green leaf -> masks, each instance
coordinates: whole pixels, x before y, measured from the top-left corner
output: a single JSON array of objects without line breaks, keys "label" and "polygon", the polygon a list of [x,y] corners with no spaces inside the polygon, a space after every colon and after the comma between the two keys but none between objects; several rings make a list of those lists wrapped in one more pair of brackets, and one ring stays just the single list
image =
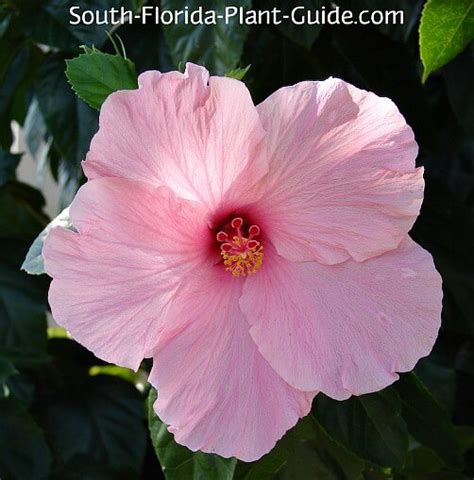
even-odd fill
[{"label": "green leaf", "polygon": [[95,49],[92,49],[71,60],[66,61],[67,65],[66,74],[71,85],[76,94],[89,105],[94,108],[99,109],[107,97],[112,93],[118,90],[133,89],[138,88],[137,77],[134,64],[130,60],[118,55],[114,55],[103,53]]},{"label": "green leaf", "polygon": [[12,397],[19,401],[27,408],[31,407],[33,403],[35,394],[36,386],[32,381],[32,379],[26,374],[17,372],[8,379],[7,384],[8,394]]},{"label": "green leaf", "polygon": [[76,455],[72,460],[56,469],[50,480],[137,480],[139,477],[137,473],[132,470],[122,468],[118,468],[92,459],[89,455]]},{"label": "green leaf", "polygon": [[6,32],[7,32],[12,20],[13,14],[7,7],[0,6],[0,39],[4,36]]},{"label": "green leaf", "polygon": [[473,448],[474,448],[474,426],[456,426],[455,429],[456,435],[461,452],[465,452]]},{"label": "green leaf", "polygon": [[357,480],[362,479],[361,475],[365,465],[360,459],[330,437],[322,426],[312,414],[301,420],[294,429],[285,436],[282,442],[286,447],[289,453],[286,465],[280,473],[280,478],[284,480],[298,479],[303,480],[323,479],[332,480]]},{"label": "green leaf", "polygon": [[257,461],[249,463],[242,462],[238,462],[234,476],[234,480],[273,480],[281,472],[287,463],[290,453],[284,445],[287,441],[285,437],[284,439],[279,441],[275,447],[267,454]]},{"label": "green leaf", "polygon": [[89,376],[105,375],[109,375],[121,378],[133,384],[137,385],[142,379],[143,372],[141,371],[135,372],[131,369],[114,365],[93,365],[89,370]]},{"label": "green leaf", "polygon": [[24,137],[29,151],[36,163],[36,185],[44,185],[46,175],[51,144],[51,139],[42,115],[36,98],[32,98],[28,110],[23,128]]},{"label": "green leaf", "polygon": [[463,50],[474,37],[474,2],[470,0],[428,0],[423,9],[419,31],[420,39],[420,54],[424,68],[422,80],[424,83],[430,74],[450,61]]},{"label": "green leaf", "polygon": [[190,479],[223,480],[232,480],[236,463],[235,459],[225,459],[217,455],[200,452],[194,453],[185,447],[176,443],[172,434],[168,432],[166,425],[160,421],[153,409],[153,405],[157,397],[156,389],[151,388],[148,398],[148,416],[150,433],[153,445],[161,465],[162,469],[167,480],[186,480]]},{"label": "green leaf", "polygon": [[0,150],[0,188],[10,179],[14,177],[15,171],[21,159],[21,154],[12,154],[3,150]]},{"label": "green leaf", "polygon": [[[322,28],[322,24],[310,24],[306,21],[302,24],[297,25],[288,18],[282,21],[282,23],[276,25],[277,29],[284,35],[292,41],[310,51],[315,41],[318,37]],[[326,3],[322,0],[279,0],[275,6],[282,10],[282,14],[290,16],[292,11],[296,8],[302,7],[306,10],[295,11],[295,21],[302,21],[304,18],[305,11],[314,11],[320,9]]]},{"label": "green leaf", "polygon": [[39,3],[35,2],[29,9],[25,8],[21,13],[23,17],[23,29],[27,35],[32,37],[39,43],[53,47],[63,51],[73,52],[78,51],[81,44],[93,44],[100,47],[106,42],[107,38],[106,30],[110,29],[114,26],[95,23],[88,25],[81,22],[75,26],[76,18],[70,14],[70,7],[77,7],[75,14],[87,10],[103,12],[108,11],[112,8],[119,8],[123,6],[126,9],[136,10],[137,2],[133,0],[45,0]]},{"label": "green leaf", "polygon": [[456,382],[456,373],[454,368],[449,368],[438,363],[437,364],[432,355],[430,357],[420,360],[417,365],[415,372],[431,393],[435,398],[443,407],[448,413],[452,412],[455,398]]},{"label": "green leaf", "polygon": [[43,55],[40,49],[29,43],[24,42],[20,43],[8,39],[0,40],[0,128],[2,132],[0,136],[0,147],[8,151],[11,145],[12,139],[10,123],[14,119],[22,125],[26,114],[29,98],[28,92],[32,84],[38,68],[38,65]]},{"label": "green leaf", "polygon": [[36,424],[33,419],[19,402],[11,398],[0,399],[0,479],[5,480],[44,480],[48,478],[51,459],[49,451],[42,432]]},{"label": "green leaf", "polygon": [[[133,385],[119,378],[108,375],[99,375],[92,377],[74,375],[66,378],[64,384],[44,395],[37,407],[39,423],[44,429],[56,459],[61,464],[67,464],[82,455],[88,462],[103,464],[115,469],[133,472],[128,478],[135,478],[142,467],[146,444],[145,412],[143,406],[143,398]],[[56,357],[54,362],[61,362],[61,357]],[[73,343],[69,340],[58,339],[63,341]]]},{"label": "green leaf", "polygon": [[318,395],[314,404],[314,414],[330,435],[359,456],[384,467],[403,466],[408,450],[408,434],[405,423],[401,415],[401,402],[396,392],[391,389],[386,389],[380,392],[351,398],[345,401],[335,401],[323,395]]},{"label": "green leaf", "polygon": [[71,89],[64,72],[65,66],[63,57],[55,54],[48,57],[40,69],[39,76],[35,89],[38,105],[49,133],[52,137],[52,150],[56,151],[60,157],[59,172],[59,181],[61,189],[64,194],[62,198],[62,208],[70,204],[77,190],[84,178],[80,162],[84,159],[89,148],[91,139],[98,127],[98,114],[75,95]]},{"label": "green leaf", "polygon": [[238,462],[234,480],[272,480],[276,478],[283,480],[290,480],[294,479],[303,480],[323,479],[328,480],[362,480],[362,472],[365,466],[363,461],[329,436],[313,415],[309,415],[301,420],[296,426],[288,432],[284,436],[269,453],[257,461],[249,463]]},{"label": "green leaf", "polygon": [[244,78],[251,66],[251,65],[246,66],[248,67],[242,68],[238,68],[231,70],[224,75],[229,78],[233,78],[238,80],[242,80]]},{"label": "green leaf", "polygon": [[[170,49],[171,55],[175,65],[183,64],[187,62],[193,62],[207,67],[213,74],[222,75],[234,68],[239,62],[248,30],[247,26],[238,24],[238,17],[231,17],[227,23],[223,20],[217,20],[217,25],[185,25],[181,16],[178,24],[163,25],[163,30],[166,41]],[[206,9],[215,11],[217,15],[223,15],[228,2],[221,0],[209,0],[206,4]],[[179,0],[163,0],[161,4],[162,10],[179,10],[183,8],[183,2]],[[247,8],[251,5],[250,0],[235,0],[231,6]],[[198,0],[186,1],[189,11],[195,10],[203,3]]]},{"label": "green leaf", "polygon": [[416,376],[414,373],[402,375],[400,379],[395,385],[402,401],[403,409],[402,413],[408,427],[410,434],[419,442],[423,445],[430,448],[449,466],[453,468],[460,468],[463,463],[454,428],[449,419],[446,413],[426,388]]},{"label": "green leaf", "polygon": [[17,372],[17,371],[11,362],[4,358],[0,357],[0,399],[8,396],[9,390],[7,386],[7,382],[8,378]]},{"label": "green leaf", "polygon": [[69,217],[69,207],[67,207],[41,231],[30,247],[21,268],[23,270],[30,274],[36,275],[45,274],[44,265],[42,253],[44,242],[50,230],[56,227],[62,227],[70,230],[74,230]]},{"label": "green leaf", "polygon": [[418,445],[411,450],[408,455],[406,464],[403,469],[403,473],[411,475],[430,474],[437,472],[445,467],[444,463],[434,451],[423,446]]},{"label": "green leaf", "polygon": [[19,270],[19,264],[24,251],[17,246],[17,240],[8,241],[4,239],[0,245],[0,356],[14,362],[17,366],[28,365],[33,365],[47,360],[46,349],[46,320],[45,313],[47,306],[46,301],[47,284],[42,279],[32,277]]},{"label": "green leaf", "polygon": [[[462,197],[471,198],[473,193],[474,177],[469,163],[473,157],[472,148],[467,148],[461,155],[462,142],[456,137],[449,136],[444,140],[446,147],[437,147],[439,160],[432,154],[425,165],[430,165],[425,174],[426,184],[421,214],[412,232],[414,240],[433,255],[437,269],[443,278],[443,325],[445,329],[469,335],[474,335],[474,285],[472,281],[474,273],[474,257],[472,253],[472,238],[474,238],[474,211],[468,200],[463,202]],[[432,173],[438,160],[440,163],[438,172]],[[447,159],[451,167],[448,174],[446,167]],[[443,133],[448,128],[442,128]]]},{"label": "green leaf", "polygon": [[1,236],[26,239],[34,238],[38,233],[46,224],[48,219],[41,209],[44,205],[44,199],[40,192],[29,185],[14,181],[10,181],[0,189],[0,228]]},{"label": "green leaf", "polygon": [[466,101],[466,99],[470,99],[472,94],[472,80],[474,77],[474,45],[472,45],[458,56],[443,69],[443,74],[450,103],[457,120],[469,135],[474,135],[474,100]]}]

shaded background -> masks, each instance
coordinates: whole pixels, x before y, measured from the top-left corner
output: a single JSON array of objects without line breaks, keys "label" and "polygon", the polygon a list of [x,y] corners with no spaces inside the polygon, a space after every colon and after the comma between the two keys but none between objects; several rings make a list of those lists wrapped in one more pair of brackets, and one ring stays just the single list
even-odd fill
[{"label": "shaded background", "polygon": [[[244,79],[257,103],[280,87],[304,80],[319,80],[333,75],[393,100],[413,128],[420,147],[418,164],[425,166],[426,191],[422,212],[410,235],[433,255],[444,282],[443,326],[432,354],[418,363],[415,376],[408,375],[382,392],[336,403],[320,394],[314,404],[313,415],[285,436],[272,453],[254,464],[241,464],[202,454],[194,455],[176,444],[156,417],[151,417],[152,444],[147,417],[147,361],[137,373],[103,363],[52,325],[47,329],[47,276],[29,276],[19,269],[31,243],[52,217],[69,204],[83,179],[80,163],[97,128],[98,113],[76,97],[65,77],[65,60],[78,56],[81,45],[93,45],[105,52],[116,52],[102,26],[70,27],[68,11],[72,4],[85,8],[140,7],[138,0],[0,0],[0,479],[162,479],[162,466],[168,479],[209,478],[269,479],[273,478],[459,480],[472,478],[474,431],[472,380],[474,373],[474,213],[473,208],[474,174],[473,147],[474,117],[472,45],[421,84],[422,68],[419,57],[418,27],[423,0],[340,0],[335,3],[350,9],[404,9],[406,22],[400,26],[234,26],[206,27],[125,25],[111,30],[120,37],[138,73],[148,69],[171,70],[190,60],[206,65],[213,74],[226,74],[231,68],[251,66]],[[253,8],[330,5],[325,1],[269,2],[254,0]],[[168,0],[160,3],[165,8],[181,8],[185,3]],[[221,8],[227,2],[210,0],[205,8]],[[250,6],[250,0],[227,3]],[[43,193],[48,197],[47,216]]]}]

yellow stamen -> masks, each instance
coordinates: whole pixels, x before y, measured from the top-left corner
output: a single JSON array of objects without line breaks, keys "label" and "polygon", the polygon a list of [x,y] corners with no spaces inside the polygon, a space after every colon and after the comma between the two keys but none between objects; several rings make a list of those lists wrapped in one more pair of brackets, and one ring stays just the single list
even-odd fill
[{"label": "yellow stamen", "polygon": [[249,275],[256,273],[261,267],[263,263],[263,259],[264,255],[263,250],[263,246],[259,245],[240,253],[232,253],[221,251],[221,254],[223,258],[223,262],[226,267],[226,271],[229,271],[233,276],[237,277]]},{"label": "yellow stamen", "polygon": [[217,241],[221,243],[221,254],[226,271],[229,271],[233,276],[237,277],[244,276],[256,273],[261,268],[263,261],[263,247],[260,241],[256,240],[260,233],[260,228],[256,225],[251,225],[247,228],[245,228],[246,234],[244,234],[244,220],[240,217],[236,217],[230,222],[230,226],[234,231],[235,235],[231,236],[230,232],[223,231],[219,231],[216,236]]}]

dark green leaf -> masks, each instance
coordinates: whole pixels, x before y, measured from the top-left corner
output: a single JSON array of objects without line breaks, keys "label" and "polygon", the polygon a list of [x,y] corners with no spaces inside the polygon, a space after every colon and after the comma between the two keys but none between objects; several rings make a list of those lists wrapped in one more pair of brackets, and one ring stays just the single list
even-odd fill
[{"label": "dark green leaf", "polygon": [[[321,8],[325,4],[324,0],[282,0],[275,2],[271,2],[271,7],[275,7],[281,9],[283,15],[292,16],[292,10],[295,21],[302,23],[298,24],[289,19],[282,20],[282,23],[276,25],[279,31],[288,38],[297,44],[309,50],[310,50],[315,41],[318,37],[323,24],[315,24],[311,25],[306,19],[307,12],[313,12]],[[299,8],[298,11],[293,9]]]},{"label": "dark green leaf", "polygon": [[419,442],[423,445],[430,448],[449,466],[455,468],[459,468],[462,464],[462,459],[456,437],[454,428],[445,412],[418,378],[413,374],[404,374],[395,385],[402,401],[403,409],[403,417],[407,423],[410,434]]},{"label": "dark green leaf", "polygon": [[4,7],[0,5],[0,40],[4,36],[8,29],[11,23],[13,15],[12,11],[6,7]]},{"label": "dark green leaf", "polygon": [[35,392],[35,385],[29,377],[28,375],[18,372],[14,375],[10,376],[7,382],[7,387],[9,394],[14,398],[20,401],[26,408],[30,408],[34,400]]},{"label": "dark green leaf", "polygon": [[[221,75],[236,67],[239,62],[248,29],[245,25],[240,25],[237,17],[230,18],[227,24],[224,20],[217,20],[217,25],[201,25],[183,24],[182,16],[178,24],[172,24],[163,26],[164,35],[170,49],[172,58],[176,65],[192,62],[205,66],[214,74]],[[186,4],[190,11],[195,10],[201,5],[201,1],[195,0],[184,2],[180,0],[163,0],[161,4],[162,9],[179,10]],[[214,10],[217,15],[223,15],[228,3],[222,0],[209,0],[206,4],[206,10]],[[231,5],[237,7],[250,7],[250,0],[235,0]]]},{"label": "dark green leaf", "polygon": [[10,179],[14,177],[15,171],[21,159],[21,155],[17,154],[12,154],[7,152],[3,150],[0,150],[0,188]]},{"label": "dark green leaf", "polygon": [[119,55],[106,54],[94,49],[71,60],[66,61],[67,67],[66,74],[73,89],[79,97],[93,108],[99,109],[107,97],[112,93],[118,90],[133,89],[138,88],[137,77],[134,64],[130,60],[126,59]]},{"label": "dark green leaf", "polygon": [[45,122],[38,105],[37,99],[33,98],[30,104],[25,120],[23,131],[28,150],[33,157],[37,164],[36,173],[36,181],[38,185],[44,185],[48,164],[48,155],[50,152],[51,143]]},{"label": "dark green leaf", "polygon": [[272,451],[256,462],[248,463],[239,462],[234,476],[235,480],[271,480],[277,478],[283,480],[311,480],[315,479],[334,480],[362,480],[362,472],[364,468],[364,462],[331,438],[328,434],[311,414],[303,419],[279,441]]},{"label": "dark green leaf", "polygon": [[287,462],[279,477],[285,480],[297,479],[304,480],[320,479],[335,480],[360,480],[364,465],[362,461],[329,436],[325,430],[311,414],[300,421],[297,425],[283,441],[289,442],[288,449],[290,453]]},{"label": "dark green leaf", "polygon": [[420,38],[420,53],[424,68],[422,80],[424,83],[430,74],[450,61],[463,50],[474,37],[474,2],[470,0],[428,0],[423,9],[419,30]]},{"label": "dark green leaf", "polygon": [[88,455],[76,455],[72,460],[57,468],[55,470],[51,476],[51,480],[134,480],[139,478],[137,472],[126,468],[118,468],[93,459]]},{"label": "dark green leaf", "polygon": [[9,392],[7,385],[7,379],[11,376],[17,372],[15,368],[12,363],[8,360],[0,356],[0,399],[4,397],[8,396]]},{"label": "dark green leaf", "polygon": [[26,34],[32,37],[39,43],[54,47],[63,51],[78,51],[80,46],[84,44],[100,47],[106,42],[107,38],[106,30],[112,29],[113,25],[105,25],[94,22],[89,25],[79,22],[76,26],[77,18],[70,14],[70,8],[77,7],[73,12],[81,14],[85,10],[98,11],[102,17],[104,12],[114,8],[124,7],[126,9],[136,10],[137,2],[133,0],[47,0],[39,3],[35,2],[34,7],[26,8],[22,13],[24,18],[22,27]]},{"label": "dark green leaf", "polygon": [[28,185],[14,181],[10,181],[0,189],[0,228],[1,236],[6,237],[13,237],[31,239],[35,237],[47,223],[48,219],[44,214],[41,209],[44,205],[44,199],[39,191]]},{"label": "dark green leaf", "polygon": [[32,244],[23,263],[21,268],[30,274],[36,275],[45,274],[42,253],[44,242],[48,234],[51,229],[58,226],[74,230],[69,217],[69,207],[64,210],[44,228]]},{"label": "dark green leaf", "polygon": [[90,351],[72,339],[66,338],[50,338],[48,341],[48,353],[51,359],[51,364],[65,383],[78,383],[89,377],[89,372],[92,367],[105,364],[102,360],[100,360]]},{"label": "dark green leaf", "polygon": [[41,431],[32,418],[20,403],[12,398],[0,399],[0,479],[5,480],[48,480],[50,461],[50,453]]},{"label": "dark green leaf", "polygon": [[456,426],[455,429],[456,435],[460,449],[463,453],[473,448],[474,448],[474,426]]},{"label": "dark green leaf", "polygon": [[156,390],[152,388],[148,398],[148,412],[149,426],[152,442],[167,480],[187,480],[191,478],[211,480],[232,480],[236,463],[235,459],[225,459],[216,455],[199,452],[193,452],[183,446],[176,443],[172,434],[168,432],[166,425],[162,423],[153,410],[153,405],[156,400],[157,396]]},{"label": "dark green leaf", "polygon": [[137,72],[140,73],[149,70],[171,71],[174,67],[167,44],[164,38],[161,26],[154,23],[149,22],[144,25],[140,23],[129,25],[122,25],[116,32],[126,46],[127,56],[132,60],[135,65]]},{"label": "dark green leaf", "polygon": [[267,454],[257,461],[249,463],[242,462],[238,462],[234,476],[234,480],[271,480],[278,477],[278,474],[282,471],[288,460],[290,453],[285,447],[286,439],[284,438],[283,440],[279,441],[275,447]]},{"label": "dark green leaf", "polygon": [[408,435],[405,423],[401,415],[401,405],[399,397],[395,391],[389,388],[379,392],[352,398],[341,402],[330,399],[323,395],[318,395],[315,401],[315,416],[328,432],[333,437],[359,456],[379,465],[387,467],[400,466],[404,463],[408,448]]},{"label": "dark green leaf", "polygon": [[[394,17],[377,25],[373,26],[383,34],[398,42],[407,42],[410,38],[419,20],[419,15],[423,6],[424,0],[336,0],[336,4],[345,9],[352,11],[354,16],[358,15],[365,10],[367,19],[367,11],[371,12],[378,10],[388,14],[397,14],[394,22]],[[400,18],[400,11],[404,15]]]},{"label": "dark green leaf", "polygon": [[36,90],[39,107],[49,131],[59,152],[71,168],[80,171],[80,163],[84,158],[90,143],[90,139],[97,129],[96,114],[82,103],[73,93],[68,83],[64,72],[66,67],[64,60],[58,56],[51,56],[40,69]]},{"label": "dark green leaf", "polygon": [[455,115],[458,121],[469,134],[474,135],[474,100],[471,99],[472,93],[472,80],[474,77],[474,45],[473,45],[447,65],[444,70],[444,75],[448,96]]},{"label": "dark green leaf", "polygon": [[[459,168],[468,164],[473,155],[468,151],[458,158],[448,151],[459,147],[459,142],[451,137],[447,137],[446,153],[440,151],[440,169],[436,176],[428,172],[424,175],[427,181],[421,214],[412,232],[415,240],[432,253],[436,266],[443,278],[443,324],[446,329],[467,334],[474,335],[474,324],[472,320],[474,313],[474,285],[472,281],[474,273],[474,258],[472,254],[472,238],[474,238],[474,209],[459,196],[469,198],[473,195],[474,171],[469,177],[469,169]],[[427,161],[427,168],[432,168],[436,159],[432,154]],[[451,169],[446,169],[446,158],[451,163]],[[452,187],[447,188],[446,183],[452,183]]]},{"label": "dark green leaf", "polygon": [[432,474],[442,469],[445,465],[444,463],[434,451],[426,447],[417,445],[415,448],[411,449],[408,455],[406,464],[403,469],[403,472],[411,476],[426,474]]},{"label": "dark green leaf", "polygon": [[447,412],[452,412],[454,403],[456,383],[456,378],[454,369],[435,362],[432,355],[430,357],[423,359],[418,363],[415,371],[418,376],[441,405],[445,408]]},{"label": "dark green leaf", "polygon": [[23,43],[13,42],[7,39],[0,41],[0,124],[2,132],[0,139],[0,147],[8,151],[11,145],[12,138],[10,128],[10,121],[15,120],[22,124],[27,111],[27,107],[30,97],[29,92],[40,61],[42,56],[41,52],[38,48],[27,43]]},{"label": "dark green leaf", "polygon": [[40,110],[53,141],[52,148],[56,150],[61,158],[59,172],[61,189],[67,191],[67,196],[64,200],[68,205],[72,199],[83,178],[80,162],[84,159],[92,137],[98,127],[98,118],[97,113],[75,96],[67,81],[64,71],[66,66],[62,57],[54,55],[48,58],[40,70],[40,76],[36,86],[36,95]]},{"label": "dark green leaf", "polygon": [[[19,270],[20,258],[15,258],[18,247],[9,241],[3,241],[0,248],[0,355],[19,366],[35,364],[46,360],[46,319],[45,315],[46,305],[46,285],[41,279],[32,277]],[[23,250],[20,249],[19,255],[24,255]]]},{"label": "dark green leaf", "polygon": [[72,377],[61,387],[44,398],[38,410],[39,421],[46,432],[56,458],[66,464],[78,456],[84,455],[93,462],[97,462],[119,470],[131,471],[136,473],[140,471],[145,451],[146,435],[143,400],[138,391],[127,381],[107,375],[82,378]]}]

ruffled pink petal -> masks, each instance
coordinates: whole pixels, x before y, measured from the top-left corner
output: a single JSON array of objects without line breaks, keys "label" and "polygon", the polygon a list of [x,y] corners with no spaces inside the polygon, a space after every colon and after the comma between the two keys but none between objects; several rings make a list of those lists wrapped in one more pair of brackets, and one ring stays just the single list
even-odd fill
[{"label": "ruffled pink petal", "polygon": [[149,380],[158,390],[158,399],[154,406],[157,413],[174,435],[176,441],[194,451],[199,450],[248,461],[256,460],[269,451],[280,437],[302,417],[309,412],[314,394],[293,389],[277,375],[259,353],[248,332],[248,325],[239,309],[242,282],[232,277],[218,265],[204,280],[196,280],[181,291],[173,306],[173,320],[168,324],[174,327],[165,329],[153,357],[154,363]]},{"label": "ruffled pink petal", "polygon": [[188,63],[185,73],[173,72],[162,74],[158,72],[146,72],[139,77],[140,89],[131,91],[119,91],[109,96],[101,109],[99,130],[91,144],[91,148],[83,165],[86,175],[91,179],[102,176],[123,177],[168,186],[179,196],[191,200],[199,200],[213,207],[219,204],[227,190],[237,181],[246,188],[259,180],[269,170],[265,159],[255,162],[258,146],[264,134],[258,114],[247,89],[243,83],[233,79],[220,77],[210,77],[206,69]]},{"label": "ruffled pink petal", "polygon": [[390,100],[356,88],[340,80],[331,78],[323,82],[305,82],[279,90],[257,107],[264,127],[267,131],[263,152],[270,162],[270,172],[266,179],[266,191],[257,206],[266,222],[266,232],[281,255],[293,260],[315,260],[327,264],[339,263],[351,257],[361,261],[397,247],[411,227],[419,212],[424,186],[422,169],[414,169],[417,146],[412,132],[394,104]]},{"label": "ruffled pink petal", "polygon": [[49,301],[54,319],[71,333],[74,338],[104,360],[135,369],[155,346],[169,306],[181,281],[194,269],[202,269],[202,263],[206,259],[209,235],[202,209],[188,201],[177,200],[168,189],[118,178],[102,178],[89,182],[81,188],[70,209],[72,221],[79,233],[59,228],[53,229],[47,237],[43,252],[46,271],[53,279],[49,294]]},{"label": "ruffled pink petal", "polygon": [[398,379],[396,372],[411,371],[419,359],[429,354],[435,341],[440,324],[442,301],[441,278],[436,271],[430,254],[406,236],[398,249],[360,263],[350,260],[341,264],[328,266],[313,262],[291,262],[267,250],[266,260],[258,273],[247,279],[240,302],[242,310],[251,326],[250,332],[260,351],[274,369],[293,387],[303,390],[318,390],[338,400],[379,390]]}]

